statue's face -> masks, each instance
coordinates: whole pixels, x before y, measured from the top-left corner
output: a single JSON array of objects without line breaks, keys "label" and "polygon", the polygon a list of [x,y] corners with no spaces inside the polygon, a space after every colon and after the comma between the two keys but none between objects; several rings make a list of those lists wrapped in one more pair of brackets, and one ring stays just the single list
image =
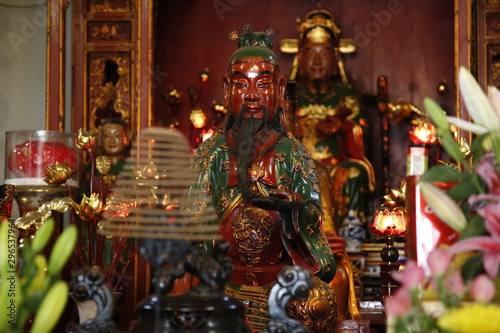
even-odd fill
[{"label": "statue's face", "polygon": [[310,81],[316,79],[327,80],[338,74],[338,70],[337,65],[338,61],[337,56],[332,43],[324,42],[320,43],[316,42],[306,42],[301,48],[299,56],[299,61],[300,75]]},{"label": "statue's face", "polygon": [[105,155],[110,156],[118,156],[123,154],[127,145],[127,139],[126,132],[123,125],[111,123],[107,123],[102,126],[101,132],[102,148]]},{"label": "statue's face", "polygon": [[[279,75],[279,71],[276,66],[265,62],[243,62],[234,64],[230,69],[229,73],[224,78],[224,100],[226,107],[230,108],[232,115],[236,118],[240,112],[242,106],[246,105],[246,111],[243,117],[244,119],[252,117],[270,121],[276,113],[276,108],[283,105],[283,101],[286,84],[284,77]],[[268,111],[267,119],[265,117],[262,106],[266,107]]]}]

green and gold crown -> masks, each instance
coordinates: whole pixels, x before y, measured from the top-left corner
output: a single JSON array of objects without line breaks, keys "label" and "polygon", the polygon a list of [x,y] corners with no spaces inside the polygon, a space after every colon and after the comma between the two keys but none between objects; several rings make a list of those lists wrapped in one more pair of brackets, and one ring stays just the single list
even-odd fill
[{"label": "green and gold crown", "polygon": [[238,49],[235,51],[230,60],[230,66],[238,62],[265,61],[277,65],[279,62],[277,56],[272,52],[274,32],[273,28],[270,28],[263,32],[252,32],[254,26],[247,24],[242,28],[243,34],[239,35],[235,30],[229,34],[229,39],[238,41]]},{"label": "green and gold crown", "polygon": [[300,40],[302,41],[305,39],[310,40],[314,42],[328,42],[332,39],[337,46],[338,44],[338,35],[340,34],[341,30],[335,23],[332,15],[329,11],[321,9],[311,11],[306,14],[305,19],[297,28],[300,33]]},{"label": "green and gold crown", "polygon": [[280,50],[285,53],[289,53],[293,54],[298,52],[300,46],[306,42],[326,43],[331,42],[340,52],[346,54],[356,52],[356,43],[351,39],[340,38],[341,28],[336,24],[332,14],[328,11],[323,9],[317,9],[307,12],[303,21],[299,18],[296,19],[299,35],[299,39],[284,39],[280,41]]}]

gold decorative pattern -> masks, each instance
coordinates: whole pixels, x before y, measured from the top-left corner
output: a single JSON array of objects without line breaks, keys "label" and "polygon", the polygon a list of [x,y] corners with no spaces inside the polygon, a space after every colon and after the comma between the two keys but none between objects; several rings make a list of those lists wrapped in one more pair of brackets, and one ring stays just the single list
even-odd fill
[{"label": "gold decorative pattern", "polygon": [[[304,149],[299,149],[298,145],[294,144],[292,148],[292,153],[295,155],[300,156],[299,162],[294,165],[294,171],[302,173],[302,177],[308,180],[312,183],[313,189],[314,191],[319,193],[320,191],[319,183],[314,162],[308,152],[303,150]],[[309,171],[308,173],[302,164],[305,159]]]},{"label": "gold decorative pattern", "polygon": [[251,267],[260,262],[261,258],[257,255],[260,253],[270,245],[274,237],[275,227],[270,216],[266,211],[253,207],[247,207],[235,217],[232,223],[232,229],[233,237],[238,246],[237,250],[241,255],[239,259],[246,267]]},{"label": "gold decorative pattern", "polygon": [[280,163],[286,162],[285,161],[285,159],[287,155],[287,153],[276,153],[275,156],[275,160]]},{"label": "gold decorative pattern", "polygon": [[14,185],[9,184],[5,184],[0,186],[2,193],[1,192],[0,205],[0,215],[3,216],[11,216],[12,206],[12,202],[14,198]]},{"label": "gold decorative pattern", "polygon": [[217,209],[217,213],[219,214],[227,209],[227,208],[230,204],[234,196],[234,189],[224,190],[223,188],[219,188],[218,204]]},{"label": "gold decorative pattern", "polygon": [[335,293],[325,282],[314,276],[313,277],[313,287],[310,292],[308,299],[303,301],[293,300],[288,303],[287,310],[287,314],[290,318],[298,320],[304,325],[308,327],[311,332],[334,332],[337,318],[337,305]]},{"label": "gold decorative pattern", "polygon": [[88,5],[88,12],[104,12],[108,13],[113,12],[131,12],[132,3],[136,1],[128,0],[89,0]]},{"label": "gold decorative pattern", "polygon": [[211,183],[206,183],[208,184],[203,184],[201,188],[202,193],[207,194],[212,194],[213,192],[213,184]]},{"label": "gold decorative pattern", "polygon": [[88,21],[87,26],[88,31],[87,34],[87,43],[117,42],[125,42],[132,43],[132,21]]},{"label": "gold decorative pattern", "polygon": [[279,185],[278,186],[279,190],[286,190],[290,189],[291,181],[291,179],[289,175],[287,174],[283,174],[285,175],[281,175],[278,180]]},{"label": "gold decorative pattern", "polygon": [[494,86],[500,89],[500,44],[488,44],[487,47],[487,84],[490,86]]},{"label": "gold decorative pattern", "polygon": [[215,153],[214,155],[203,155],[203,166],[204,170],[209,170],[210,168],[210,166],[215,157]]}]

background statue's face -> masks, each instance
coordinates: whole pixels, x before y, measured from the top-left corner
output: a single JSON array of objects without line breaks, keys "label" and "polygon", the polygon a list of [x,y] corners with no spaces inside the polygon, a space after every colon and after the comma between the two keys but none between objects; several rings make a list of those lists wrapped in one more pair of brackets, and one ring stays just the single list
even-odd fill
[{"label": "background statue's face", "polygon": [[[286,85],[284,77],[280,76],[277,66],[264,62],[243,62],[234,64],[230,69],[229,73],[224,79],[224,88],[225,104],[230,108],[232,115],[236,118],[240,112],[242,106],[245,105],[246,109],[243,119],[253,117],[270,121],[276,113],[276,108],[283,105],[283,98]],[[268,109],[268,118],[264,119],[265,115],[261,107],[264,106]]]},{"label": "background statue's face", "polygon": [[101,132],[102,148],[105,155],[110,156],[118,156],[123,154],[126,148],[128,142],[125,129],[122,124],[107,123],[102,126]]},{"label": "background statue's face", "polygon": [[300,51],[300,61],[299,65],[300,71],[300,76],[307,79],[309,81],[316,79],[327,80],[338,74],[337,61],[337,56],[332,43],[322,42],[324,43],[312,42],[306,42],[302,47]]}]

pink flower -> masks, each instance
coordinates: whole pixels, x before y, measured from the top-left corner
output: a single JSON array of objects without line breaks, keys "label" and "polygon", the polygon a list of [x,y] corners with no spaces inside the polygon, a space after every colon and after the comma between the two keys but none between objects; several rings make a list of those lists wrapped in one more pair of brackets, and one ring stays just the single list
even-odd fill
[{"label": "pink flower", "polygon": [[462,294],[465,290],[465,284],[459,271],[460,270],[454,270],[453,272],[445,277],[444,282],[445,287],[450,290],[453,294],[458,295]]},{"label": "pink flower", "polygon": [[385,306],[387,314],[391,316],[397,317],[404,316],[412,307],[412,303],[411,296],[408,290],[400,287],[396,291],[392,297],[386,298],[385,302]]},{"label": "pink flower", "polygon": [[392,272],[392,277],[403,285],[407,288],[411,289],[417,287],[425,278],[425,273],[423,269],[417,265],[416,261],[410,261],[406,263],[404,270],[400,272],[398,271]]},{"label": "pink flower", "polygon": [[489,190],[489,193],[494,194],[500,194],[500,175],[498,171],[492,166],[496,160],[494,153],[486,153],[482,158],[476,169],[477,173],[486,184]]},{"label": "pink flower", "polygon": [[460,241],[450,247],[450,253],[453,254],[469,251],[484,251],[483,266],[485,270],[491,278],[497,279],[500,263],[500,195],[489,195],[483,194],[481,195],[476,195],[470,198],[469,203],[480,200],[489,201],[487,204],[478,210],[479,214],[484,217],[485,223],[485,227],[491,236],[480,236],[468,238]]},{"label": "pink flower", "polygon": [[448,250],[441,248],[436,248],[430,252],[427,261],[432,275],[439,276],[445,273],[448,269],[452,260],[452,257]]},{"label": "pink flower", "polygon": [[496,290],[494,283],[487,275],[481,274],[476,277],[472,282],[471,288],[470,290],[470,294],[473,300],[477,301],[486,302],[490,302],[493,298],[495,296]]}]

